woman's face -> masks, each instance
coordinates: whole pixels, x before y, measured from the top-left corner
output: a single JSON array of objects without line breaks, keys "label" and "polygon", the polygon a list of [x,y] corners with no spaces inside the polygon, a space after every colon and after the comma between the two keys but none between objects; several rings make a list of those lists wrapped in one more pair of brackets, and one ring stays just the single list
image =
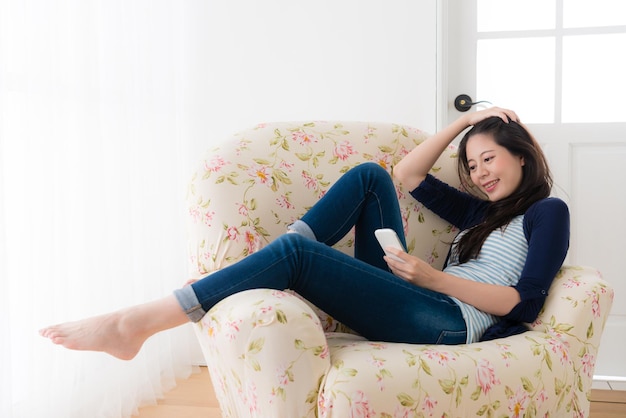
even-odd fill
[{"label": "woman's face", "polygon": [[474,184],[487,195],[490,201],[497,201],[505,198],[511,195],[520,185],[523,177],[522,167],[524,163],[523,157],[513,155],[506,148],[501,146],[496,143],[492,135],[483,133],[472,135],[468,140],[466,146],[466,153],[471,179]]}]

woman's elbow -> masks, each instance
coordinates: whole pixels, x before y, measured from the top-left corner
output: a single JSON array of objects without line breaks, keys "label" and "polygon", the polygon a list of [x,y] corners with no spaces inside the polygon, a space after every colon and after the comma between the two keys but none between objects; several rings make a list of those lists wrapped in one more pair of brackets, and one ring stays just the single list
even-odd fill
[{"label": "woman's elbow", "polygon": [[393,178],[396,183],[402,184],[405,190],[412,190],[416,188],[426,177],[417,174],[412,170],[401,162],[393,168],[392,173]]},{"label": "woman's elbow", "polygon": [[406,179],[406,175],[404,167],[401,163],[399,163],[393,167],[392,172],[392,176],[395,181],[401,183]]},{"label": "woman's elbow", "polygon": [[542,308],[544,303],[545,299],[536,298],[523,301],[519,303],[507,314],[503,317],[510,319],[521,322],[530,323],[534,322]]}]

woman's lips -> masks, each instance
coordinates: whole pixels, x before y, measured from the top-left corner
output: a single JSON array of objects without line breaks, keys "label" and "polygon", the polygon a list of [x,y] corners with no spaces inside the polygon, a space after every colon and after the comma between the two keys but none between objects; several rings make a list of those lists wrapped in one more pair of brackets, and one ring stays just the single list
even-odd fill
[{"label": "woman's lips", "polygon": [[490,192],[494,190],[496,185],[499,181],[500,180],[494,180],[483,184],[482,186],[486,192]]}]

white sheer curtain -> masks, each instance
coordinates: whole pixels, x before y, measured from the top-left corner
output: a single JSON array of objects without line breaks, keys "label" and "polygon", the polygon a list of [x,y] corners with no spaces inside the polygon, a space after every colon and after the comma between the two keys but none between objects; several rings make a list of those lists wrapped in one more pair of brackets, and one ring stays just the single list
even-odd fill
[{"label": "white sheer curtain", "polygon": [[435,0],[338,1],[247,0],[0,0],[0,417],[128,417],[139,403],[151,401],[173,383],[174,376],[190,373],[189,358],[197,355],[197,345],[188,327],[151,338],[135,361],[123,362],[98,353],[77,353],[57,348],[36,334],[43,325],[79,318],[160,297],[181,284],[186,277],[184,191],[194,165],[214,141],[259,122],[310,119],[369,120],[407,123],[431,132],[435,125]]},{"label": "white sheer curtain", "polygon": [[190,374],[189,344],[195,344],[187,327],[151,338],[137,358],[127,363],[98,353],[79,353],[57,348],[36,334],[43,325],[84,317],[163,296],[186,280],[184,193],[190,169],[184,158],[188,151],[181,125],[184,63],[181,57],[184,20],[178,2],[147,0],[119,1],[0,1],[0,417],[119,417],[131,415],[140,403],[151,402],[173,384],[175,378]]}]

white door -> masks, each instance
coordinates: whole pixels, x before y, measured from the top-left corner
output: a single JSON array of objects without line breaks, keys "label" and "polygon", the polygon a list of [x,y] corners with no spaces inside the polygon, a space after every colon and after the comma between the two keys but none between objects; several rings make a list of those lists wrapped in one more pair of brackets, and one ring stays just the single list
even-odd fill
[{"label": "white door", "polygon": [[556,185],[554,194],[568,202],[571,213],[571,241],[567,264],[586,265],[596,267],[614,287],[616,294],[610,317],[606,325],[596,369],[596,376],[610,376],[626,378],[626,361],[622,353],[626,342],[626,181],[626,2],[619,0],[451,0],[441,2],[443,69],[447,76],[447,84],[443,81],[444,92],[439,96],[443,101],[441,122],[453,120],[460,114],[452,104],[459,94],[467,94],[475,101],[487,100],[496,105],[514,109],[541,143],[550,161]]}]

